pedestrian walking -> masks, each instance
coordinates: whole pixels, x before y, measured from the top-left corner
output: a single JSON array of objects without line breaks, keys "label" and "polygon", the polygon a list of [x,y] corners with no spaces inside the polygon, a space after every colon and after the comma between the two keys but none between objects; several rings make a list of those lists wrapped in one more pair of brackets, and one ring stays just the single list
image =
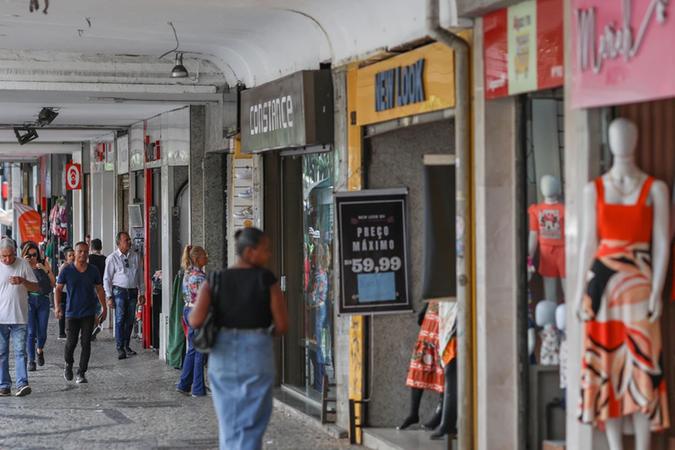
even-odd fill
[{"label": "pedestrian walking", "polygon": [[219,331],[209,357],[209,367],[208,372],[215,408],[219,423],[220,450],[256,450],[262,448],[262,439],[272,413],[272,391],[275,375],[275,367],[273,351],[273,335],[283,335],[288,329],[288,320],[286,306],[276,276],[265,268],[271,256],[270,239],[260,229],[246,228],[235,233],[237,261],[231,268],[210,275],[200,289],[196,303],[189,317],[190,326],[197,329],[203,325],[212,306],[215,324]]},{"label": "pedestrian walking", "polygon": [[[104,293],[100,274],[96,268],[88,263],[89,248],[85,242],[78,242],[75,247],[75,261],[62,270],[58,278],[55,293],[55,311],[58,317],[66,316],[66,333],[67,337],[64,355],[65,362],[64,377],[69,382],[73,379],[74,351],[80,339],[81,350],[76,383],[87,383],[86,373],[91,351],[91,334],[98,320],[105,320],[107,310],[103,308],[100,318],[96,316],[96,303],[105,305]],[[65,311],[60,309],[61,299],[64,287],[68,289],[68,296]]]},{"label": "pedestrian walking", "polygon": [[193,337],[196,331],[189,324],[188,317],[194,306],[199,289],[206,278],[206,274],[203,269],[208,264],[208,255],[203,247],[187,245],[184,250],[181,263],[184,273],[182,286],[184,303],[183,318],[188,325],[187,350],[183,364],[182,371],[176,390],[187,395],[191,393],[193,397],[200,397],[206,395],[204,380],[204,371],[205,355],[195,350],[193,343]]},{"label": "pedestrian walking", "polygon": [[39,286],[30,265],[23,259],[16,257],[16,246],[11,239],[3,238],[0,242],[0,293],[0,396],[7,396],[11,394],[12,381],[9,371],[9,350],[10,340],[13,341],[13,346],[15,361],[16,384],[17,390],[15,395],[19,397],[30,394],[31,390],[28,380],[26,356],[27,323],[28,319],[28,290],[35,291],[39,290]]},{"label": "pedestrian walking", "polygon": [[22,252],[22,256],[30,265],[37,280],[40,289],[37,291],[29,291],[28,296],[28,318],[27,341],[28,371],[36,371],[36,355],[37,357],[37,365],[44,366],[45,362],[44,349],[47,338],[47,333],[50,310],[50,300],[49,295],[52,291],[55,285],[55,277],[50,268],[41,258],[38,245],[32,243],[24,244]]},{"label": "pedestrian walking", "polygon": [[103,280],[105,292],[109,307],[115,308],[115,334],[118,359],[124,359],[129,355],[137,354],[130,347],[130,340],[135,318],[136,306],[145,304],[145,286],[143,278],[143,270],[140,256],[135,252],[131,250],[131,240],[129,235],[126,231],[122,231],[117,234],[116,239],[117,250],[107,257]]},{"label": "pedestrian walking", "polygon": [[[102,253],[102,241],[97,238],[92,240],[90,246],[89,263],[96,267],[98,269],[101,276],[103,278],[105,270],[106,258]],[[94,329],[92,336],[92,341],[95,340],[98,334],[102,329],[100,322]],[[101,307],[97,302],[97,316],[101,315]]]},{"label": "pedestrian walking", "polygon": [[[75,254],[73,248],[68,246],[63,249],[64,261],[59,268],[58,275],[60,275],[63,269],[73,263],[75,258]],[[66,324],[65,315],[60,317],[57,316],[59,323],[59,340],[66,340]],[[60,306],[61,310],[65,311],[68,296],[67,287],[64,287],[63,295],[62,296]],[[56,313],[56,307],[55,310]]]}]

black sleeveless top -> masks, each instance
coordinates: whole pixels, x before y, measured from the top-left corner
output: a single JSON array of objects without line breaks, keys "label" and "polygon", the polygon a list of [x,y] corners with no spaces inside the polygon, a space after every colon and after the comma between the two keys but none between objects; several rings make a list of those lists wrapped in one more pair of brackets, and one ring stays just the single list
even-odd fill
[{"label": "black sleeveless top", "polygon": [[212,273],[208,279],[212,292],[215,320],[216,326],[229,328],[244,329],[266,328],[272,325],[272,316],[270,304],[270,287],[276,283],[277,279],[271,271],[261,268],[231,268],[226,270]]}]

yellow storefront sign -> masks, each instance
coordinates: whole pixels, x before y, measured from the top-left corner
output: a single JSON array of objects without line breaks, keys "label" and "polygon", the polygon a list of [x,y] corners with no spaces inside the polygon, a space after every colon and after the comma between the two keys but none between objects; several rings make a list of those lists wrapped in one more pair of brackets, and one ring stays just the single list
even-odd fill
[{"label": "yellow storefront sign", "polygon": [[391,120],[403,117],[451,108],[455,105],[454,53],[443,44],[434,43],[358,70],[357,81],[357,93],[356,124],[360,126]]}]

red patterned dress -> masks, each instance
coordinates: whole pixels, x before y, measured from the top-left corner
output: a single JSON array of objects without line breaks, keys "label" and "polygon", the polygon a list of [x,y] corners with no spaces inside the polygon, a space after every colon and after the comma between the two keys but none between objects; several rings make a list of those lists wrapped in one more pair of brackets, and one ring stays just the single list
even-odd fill
[{"label": "red patterned dress", "polygon": [[406,386],[419,389],[433,390],[440,393],[444,391],[444,373],[441,363],[439,332],[439,326],[438,303],[433,301],[428,303],[428,308],[425,315],[411,359],[406,382]]},{"label": "red patterned dress", "polygon": [[606,420],[642,412],[650,418],[653,432],[669,428],[669,419],[663,362],[661,330],[659,322],[651,323],[648,316],[649,300],[652,287],[651,248],[653,221],[653,207],[646,203],[654,178],[648,177],[644,183],[637,202],[633,205],[609,204],[605,202],[604,184],[601,178],[596,179],[597,207],[597,224],[599,247],[589,274],[587,288],[583,301],[584,310],[592,318],[586,322],[582,364],[579,421],[602,427]]}]

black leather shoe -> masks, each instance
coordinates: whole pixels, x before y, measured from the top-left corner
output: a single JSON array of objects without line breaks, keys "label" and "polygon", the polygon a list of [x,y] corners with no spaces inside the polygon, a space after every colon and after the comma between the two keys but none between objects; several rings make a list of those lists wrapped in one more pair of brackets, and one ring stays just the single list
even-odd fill
[{"label": "black leather shoe", "polygon": [[132,356],[137,355],[137,352],[136,352],[129,347],[128,346],[125,350],[127,355]]},{"label": "black leather shoe", "polygon": [[40,353],[37,353],[37,365],[40,366],[44,366],[45,362],[44,355],[44,351]]},{"label": "black leather shoe", "polygon": [[32,361],[28,363],[27,370],[30,372],[36,371],[36,363],[33,361]]},{"label": "black leather shoe", "polygon": [[73,379],[73,370],[72,365],[66,365],[64,372],[64,377],[66,381],[72,381]]},{"label": "black leather shoe", "polygon": [[125,350],[121,349],[119,350],[118,351],[118,360],[126,359],[127,358],[127,354],[126,354]]}]

